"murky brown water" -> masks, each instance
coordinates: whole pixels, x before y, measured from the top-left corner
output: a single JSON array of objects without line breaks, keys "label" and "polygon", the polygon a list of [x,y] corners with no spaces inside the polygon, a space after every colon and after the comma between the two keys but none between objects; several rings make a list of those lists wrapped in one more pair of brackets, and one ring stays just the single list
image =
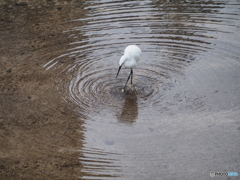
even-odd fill
[{"label": "murky brown water", "polygon": [[[233,142],[238,132],[235,126],[227,130],[228,136],[221,133],[216,137],[211,134],[220,131],[218,125],[230,126],[231,122],[239,123],[240,72],[238,35],[239,29],[239,2],[218,1],[202,2],[146,1],[109,1],[89,1],[85,4],[86,16],[72,21],[82,21],[86,24],[65,31],[71,33],[72,42],[67,52],[58,56],[44,66],[47,70],[56,71],[60,68],[69,75],[69,82],[58,86],[60,92],[65,100],[69,103],[74,103],[79,107],[75,110],[85,119],[86,126],[83,155],[80,159],[84,164],[83,171],[89,173],[82,179],[104,179],[110,176],[118,176],[124,179],[154,179],[175,178],[194,179],[198,177],[207,178],[211,170],[220,171],[227,170],[229,166],[234,167],[234,171],[239,171],[239,166],[234,162],[223,162],[225,158],[239,158],[239,144]],[[119,59],[125,46],[136,43],[142,50],[142,56],[138,66],[134,72],[134,82],[137,94],[133,95],[120,92],[128,74],[127,70],[121,72],[119,80],[115,78]],[[59,63],[63,58],[73,62],[67,65]],[[217,148],[223,155],[219,159],[214,152]],[[221,113],[232,114],[230,119]]]},{"label": "murky brown water", "polygon": [[[87,1],[83,3],[83,14],[76,15],[67,22],[74,27],[66,27],[62,32],[64,36],[68,38],[68,43],[58,42],[66,48],[60,51],[53,52],[54,56],[44,63],[42,67],[45,72],[55,74],[56,88],[66,106],[77,106],[73,110],[84,123],[82,147],[76,148],[80,153],[79,160],[82,165],[79,171],[83,172],[78,178],[85,179],[210,179],[210,171],[223,171],[240,172],[239,130],[240,126],[240,55],[239,51],[240,1],[217,1],[118,1],[102,0],[100,1]],[[142,50],[142,55],[138,65],[134,72],[133,82],[137,93],[125,93],[121,91],[129,73],[128,69],[122,69],[119,78],[115,78],[118,68],[118,62],[126,45],[137,44]],[[220,180],[228,177],[219,177]]]}]

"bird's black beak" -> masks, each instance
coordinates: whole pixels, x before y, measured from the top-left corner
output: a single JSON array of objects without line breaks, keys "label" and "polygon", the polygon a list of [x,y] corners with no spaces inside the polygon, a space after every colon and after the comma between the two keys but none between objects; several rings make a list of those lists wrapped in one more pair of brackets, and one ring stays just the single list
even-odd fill
[{"label": "bird's black beak", "polygon": [[118,75],[122,66],[123,65],[120,65],[117,73],[116,77],[116,79]]}]

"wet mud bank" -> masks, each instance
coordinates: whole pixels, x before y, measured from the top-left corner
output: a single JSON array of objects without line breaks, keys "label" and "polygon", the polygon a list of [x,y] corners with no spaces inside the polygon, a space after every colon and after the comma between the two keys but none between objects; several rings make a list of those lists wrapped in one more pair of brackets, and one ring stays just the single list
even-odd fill
[{"label": "wet mud bank", "polygon": [[[74,113],[69,105],[64,104],[56,88],[56,84],[63,82],[65,77],[43,69],[43,65],[54,57],[56,53],[63,51],[68,40],[66,34],[61,33],[75,23],[68,23],[68,20],[73,18],[76,14],[73,13],[71,4],[65,3],[54,4],[55,2],[51,1],[37,5],[38,2],[27,3],[23,2],[1,1],[0,6],[1,15],[0,18],[0,51],[1,55],[0,60],[0,180],[11,179],[77,179],[81,176],[80,172],[81,166],[78,159],[80,154],[76,149],[81,148],[82,128],[82,122]],[[82,8],[81,1],[73,6],[78,16],[82,13]]]}]

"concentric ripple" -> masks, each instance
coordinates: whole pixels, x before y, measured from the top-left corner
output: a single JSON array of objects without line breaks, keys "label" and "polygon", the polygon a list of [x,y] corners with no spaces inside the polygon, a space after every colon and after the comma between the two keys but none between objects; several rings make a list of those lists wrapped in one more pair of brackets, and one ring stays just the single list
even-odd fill
[{"label": "concentric ripple", "polygon": [[[138,45],[142,50],[142,56],[138,66],[134,71],[134,84],[136,91],[138,100],[138,108],[142,108],[151,106],[164,108],[170,104],[183,104],[175,102],[169,102],[169,99],[178,96],[180,102],[186,97],[186,93],[177,93],[178,89],[169,94],[170,90],[184,81],[185,72],[187,67],[196,62],[200,61],[206,53],[216,50],[215,45],[219,33],[233,33],[227,28],[221,28],[227,26],[238,26],[234,24],[238,20],[236,17],[237,9],[224,13],[224,7],[227,5],[220,1],[188,3],[153,1],[111,1],[105,0],[101,1],[87,1],[85,4],[86,17],[74,20],[84,22],[84,25],[65,31],[71,34],[69,38],[73,39],[71,46],[67,53],[59,56],[44,66],[49,69],[65,66],[60,63],[63,58],[73,62],[64,67],[64,72],[70,75],[69,82],[58,89],[65,94],[65,98],[70,100],[79,106],[84,114],[88,116],[95,114],[100,114],[104,111],[110,113],[122,106],[126,93],[120,92],[130,71],[124,68],[117,79],[115,78],[118,66],[118,61],[121,56],[124,49],[127,45],[134,44]],[[217,50],[218,56],[222,56],[222,51]],[[234,4],[230,4],[227,8],[234,8]],[[193,101],[198,97],[189,97]],[[181,105],[180,109],[187,107]],[[195,106],[192,103],[190,107]]]},{"label": "concentric ripple", "polygon": [[[204,145],[191,147],[193,144],[201,142],[190,138],[190,142],[185,141],[192,135],[196,136],[195,132],[202,133],[204,128],[212,126],[213,122],[204,121],[201,125],[199,118],[193,119],[201,113],[213,114],[222,110],[239,110],[240,106],[239,98],[240,78],[239,72],[240,66],[239,40],[240,14],[239,9],[240,5],[239,1],[180,1],[146,0],[140,1],[132,0],[128,1],[112,0],[91,0],[84,3],[85,16],[79,19],[73,19],[74,23],[80,22],[80,26],[64,31],[71,41],[68,51],[53,59],[44,66],[47,70],[57,72],[63,80],[57,87],[66,102],[77,105],[76,111],[86,120],[86,128],[82,160],[83,168],[83,173],[86,173],[85,179],[113,179],[123,175],[125,179],[157,179],[160,170],[163,179],[173,179],[187,170],[175,165],[177,160],[181,155],[186,167],[191,167],[194,158],[204,159],[205,166],[208,156],[201,156]],[[130,72],[129,69],[122,68],[117,79],[118,62],[123,53],[125,47],[131,44],[136,44],[142,49],[142,55],[138,65],[133,71],[133,86],[128,86],[127,91],[121,92]],[[185,116],[178,118],[171,115],[182,114],[193,115],[185,120]],[[182,136],[183,140],[178,142],[178,135]],[[128,129],[132,124],[136,125],[132,129]],[[197,131],[199,124],[203,129]],[[183,150],[178,150],[182,143]],[[191,158],[187,157],[194,151]],[[217,137],[211,140],[217,142]],[[213,146],[211,142],[206,147]],[[176,172],[169,174],[175,168]],[[167,116],[163,120],[159,117]],[[184,156],[182,152],[189,152]]]}]

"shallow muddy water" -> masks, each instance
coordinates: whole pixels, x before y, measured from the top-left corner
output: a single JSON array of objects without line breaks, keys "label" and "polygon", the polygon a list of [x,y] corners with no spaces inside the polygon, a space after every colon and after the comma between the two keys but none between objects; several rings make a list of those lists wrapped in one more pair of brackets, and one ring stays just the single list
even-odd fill
[{"label": "shallow muddy water", "polygon": [[[240,172],[240,147],[239,143],[240,123],[240,42],[240,2],[236,0],[232,1],[223,0],[201,1],[162,1],[158,0],[130,1],[90,0],[83,3],[83,11],[66,22],[73,25],[62,30],[62,34],[68,41],[58,41],[64,47],[61,51],[52,52],[51,58],[41,67],[45,73],[51,72],[54,76],[55,86],[65,106],[72,107],[72,113],[76,113],[78,118],[83,121],[81,132],[84,136],[79,140],[83,146],[75,147],[78,152],[81,165],[79,179],[97,179],[211,179],[210,172]],[[141,48],[142,54],[138,65],[134,70],[133,83],[136,90],[121,92],[129,73],[129,69],[122,68],[117,79],[118,62],[126,45],[136,44]],[[235,179],[238,177],[230,177],[222,176],[217,179]]]},{"label": "shallow muddy water", "polygon": [[[75,103],[78,107],[74,110],[84,119],[86,131],[85,130],[84,148],[79,150],[84,154],[79,160],[84,164],[82,171],[88,174],[81,179],[208,179],[210,171],[239,171],[239,130],[240,86],[239,37],[240,3],[236,1],[181,1],[103,1],[87,1],[85,5],[86,12],[85,17],[71,20],[84,22],[84,24],[65,31],[72,40],[70,47],[66,53],[62,54],[45,64],[44,68],[49,71],[57,71],[61,68],[61,73],[66,73],[69,78],[68,83],[60,84],[57,88],[67,103]],[[120,72],[119,78],[115,78],[118,67],[118,61],[122,54],[125,47],[131,44],[137,44],[142,50],[142,55],[138,65],[134,72],[133,80],[136,92],[130,93],[121,91],[129,72],[126,68]],[[65,64],[61,63],[62,59],[72,62]]]}]

